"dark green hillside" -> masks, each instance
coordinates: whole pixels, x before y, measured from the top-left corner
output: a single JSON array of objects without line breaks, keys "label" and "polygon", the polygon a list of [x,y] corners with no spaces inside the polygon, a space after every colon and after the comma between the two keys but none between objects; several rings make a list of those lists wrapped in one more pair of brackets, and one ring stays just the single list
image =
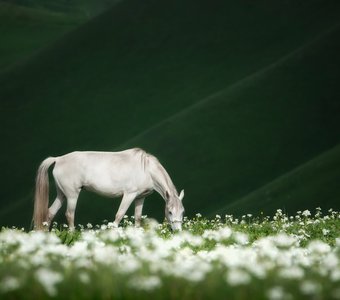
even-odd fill
[{"label": "dark green hillside", "polygon": [[81,22],[80,18],[71,17],[64,14],[39,9],[35,8],[23,7],[6,2],[0,0],[0,38],[0,70],[23,59],[60,37],[68,31],[76,27]]},{"label": "dark green hillside", "polygon": [[[159,157],[169,171],[178,187],[186,190],[186,210],[189,214],[199,211],[203,213],[213,212],[263,186],[339,143],[339,88],[337,82],[339,75],[339,29],[337,24],[340,8],[339,1],[239,1],[148,1],[126,0],[59,40],[56,44],[25,63],[0,75],[1,123],[1,140],[5,141],[0,160],[1,173],[0,180],[6,188],[0,191],[1,222],[8,224],[29,223],[32,207],[32,192],[36,169],[40,161],[50,155],[58,155],[75,150],[113,150],[139,145]],[[91,194],[83,194],[80,199],[77,222],[84,222],[113,217],[112,201],[100,200]],[[162,215],[160,196],[152,196],[146,205],[146,212],[154,217]]]},{"label": "dark green hillside", "polygon": [[81,24],[115,4],[118,0],[19,0],[0,0],[0,34],[1,38],[0,43],[0,69],[10,66],[15,63],[19,63],[24,59],[50,44],[54,41]]},{"label": "dark green hillside", "polygon": [[[176,178],[187,190],[187,201],[194,201],[187,204],[190,208],[205,212],[229,212],[222,209],[235,201],[232,212],[242,213],[245,209],[266,208],[259,206],[250,206],[249,201],[245,207],[239,206],[237,200],[256,190],[339,143],[340,87],[336,84],[340,75],[339,60],[336,54],[340,49],[340,27],[336,26],[311,42],[301,47],[274,63],[219,92],[208,97],[175,115],[126,143],[125,145],[139,144],[149,148],[161,149],[167,163],[176,174]],[[295,182],[302,191],[300,200],[285,203],[279,198],[272,197],[271,208],[284,206],[288,211],[304,205],[308,200],[311,207],[321,206],[325,204],[339,207],[339,189],[330,189],[336,194],[325,193],[324,198],[314,192],[315,186],[299,186],[305,183]],[[337,172],[330,170],[334,186],[338,181],[339,165],[337,156],[331,156],[327,165],[334,164]],[[307,168],[305,173],[315,171]],[[176,140],[176,147],[171,145]]]},{"label": "dark green hillside", "polygon": [[309,208],[311,209],[316,208],[318,203],[324,210],[336,207],[338,209],[340,190],[339,180],[340,176],[340,147],[339,145],[334,148],[288,173],[283,175],[266,185],[244,197],[220,209],[220,212],[224,212],[241,214],[243,212],[254,212],[258,214],[261,211],[265,213],[272,212],[279,208],[285,210],[289,207],[289,211],[296,211]]},{"label": "dark green hillside", "polygon": [[4,2],[15,4],[20,6],[32,8],[41,9],[49,11],[65,13],[85,17],[92,17],[109,8],[113,5],[121,1],[122,0],[1,0]]}]

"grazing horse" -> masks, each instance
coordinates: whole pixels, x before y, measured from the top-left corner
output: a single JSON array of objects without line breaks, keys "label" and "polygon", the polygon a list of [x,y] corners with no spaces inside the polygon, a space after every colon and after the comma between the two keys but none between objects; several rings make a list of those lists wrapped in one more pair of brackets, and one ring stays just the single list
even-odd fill
[{"label": "grazing horse", "polygon": [[[169,175],[157,158],[141,149],[136,148],[118,152],[74,152],[58,157],[49,157],[42,162],[37,172],[33,220],[35,229],[44,229],[44,224],[49,226],[65,199],[67,200],[66,216],[70,230],[74,230],[74,218],[77,201],[81,188],[109,197],[123,197],[113,223],[116,228],[130,206],[135,200],[135,225],[140,226],[144,198],[155,190],[160,194],[165,201],[165,215],[173,230],[181,230],[184,210],[182,202],[184,190],[179,195]],[[57,194],[56,199],[48,209],[49,199],[49,189],[48,168],[55,163],[53,171]]]}]

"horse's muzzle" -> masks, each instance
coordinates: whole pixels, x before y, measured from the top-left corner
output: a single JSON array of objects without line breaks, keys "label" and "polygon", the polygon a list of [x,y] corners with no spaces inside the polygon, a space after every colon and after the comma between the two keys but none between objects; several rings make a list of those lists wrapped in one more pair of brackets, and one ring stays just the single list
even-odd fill
[{"label": "horse's muzzle", "polygon": [[172,221],[171,223],[171,227],[173,231],[182,231],[182,221]]}]

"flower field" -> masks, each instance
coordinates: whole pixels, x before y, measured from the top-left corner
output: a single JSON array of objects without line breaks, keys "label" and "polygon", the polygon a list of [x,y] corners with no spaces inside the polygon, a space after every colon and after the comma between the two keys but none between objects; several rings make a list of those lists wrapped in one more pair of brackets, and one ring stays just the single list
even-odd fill
[{"label": "flower field", "polygon": [[287,216],[280,209],[272,217],[245,215],[238,219],[228,215],[222,217],[217,215],[214,219],[207,219],[198,214],[192,219],[185,219],[183,231],[172,233],[167,224],[160,224],[145,217],[143,228],[133,228],[133,219],[125,218],[122,227],[113,229],[111,223],[105,222],[101,225],[78,226],[77,231],[69,232],[65,226],[54,224],[51,231],[39,232],[2,228],[0,235],[0,299],[46,299],[50,298],[75,299],[254,299],[340,299],[340,213],[332,210],[324,213],[319,208],[313,213],[307,210],[298,213],[294,216]]}]

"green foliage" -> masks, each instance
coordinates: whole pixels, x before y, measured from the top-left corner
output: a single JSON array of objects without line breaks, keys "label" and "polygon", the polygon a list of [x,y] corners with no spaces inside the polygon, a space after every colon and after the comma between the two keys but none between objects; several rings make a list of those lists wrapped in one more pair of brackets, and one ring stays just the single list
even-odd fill
[{"label": "green foliage", "polygon": [[63,230],[56,229],[52,229],[58,237],[59,237],[63,244],[70,245],[74,244],[74,242],[78,240],[81,236],[81,232],[79,231],[71,231],[63,229]]},{"label": "green foliage", "polygon": [[[273,217],[261,215],[256,217],[250,214],[237,218],[232,215],[226,215],[222,217],[218,215],[211,219],[204,217],[198,212],[192,220],[185,216],[182,229],[196,236],[202,236],[205,232],[216,231],[227,226],[230,229],[247,235],[250,243],[264,237],[283,233],[294,236],[299,237],[300,245],[305,247],[311,240],[320,240],[332,246],[335,246],[335,240],[338,236],[340,231],[340,214],[331,208],[324,217],[321,208],[316,208],[314,215],[308,210],[301,212],[299,210],[295,216],[289,216],[283,213],[281,209],[278,209]],[[89,230],[106,230],[112,228],[112,224],[105,219],[101,225],[93,225],[89,223],[85,226],[79,224],[75,231],[69,231],[67,224],[59,225],[55,221],[51,229],[60,239],[63,244],[72,245],[82,237],[82,232]],[[172,232],[170,225],[166,222],[159,224],[149,220],[143,215],[143,228],[147,231],[157,227],[157,233],[161,238],[166,239],[172,238],[177,232]],[[127,228],[134,225],[134,218],[125,216],[121,224],[122,228]],[[216,245],[216,241],[210,240],[205,245],[200,247],[199,250],[208,250],[212,248]],[[226,240],[226,244],[234,243],[234,240]]]}]

